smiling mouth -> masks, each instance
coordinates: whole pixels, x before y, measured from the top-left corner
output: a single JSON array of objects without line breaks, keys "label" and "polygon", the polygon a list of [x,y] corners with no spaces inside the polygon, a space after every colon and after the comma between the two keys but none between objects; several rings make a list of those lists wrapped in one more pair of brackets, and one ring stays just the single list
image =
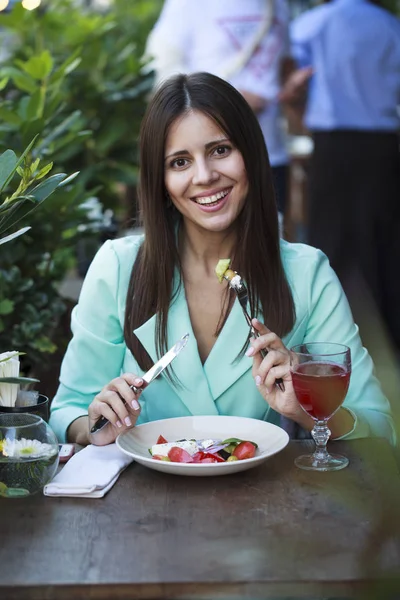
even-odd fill
[{"label": "smiling mouth", "polygon": [[230,189],[227,189],[217,193],[210,196],[201,196],[203,197],[192,198],[193,201],[198,204],[203,205],[211,206],[216,204],[222,199],[228,195],[232,188],[228,188]]}]

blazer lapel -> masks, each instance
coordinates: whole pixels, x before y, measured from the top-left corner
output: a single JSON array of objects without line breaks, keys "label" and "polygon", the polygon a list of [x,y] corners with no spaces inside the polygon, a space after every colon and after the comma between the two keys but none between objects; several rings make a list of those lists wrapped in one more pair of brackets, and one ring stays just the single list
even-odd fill
[{"label": "blazer lapel", "polygon": [[297,319],[293,329],[285,336],[281,339],[285,345],[289,350],[295,345],[299,344],[303,342],[307,324],[308,313],[304,314],[304,315]]},{"label": "blazer lapel", "polygon": [[213,398],[216,399],[222,394],[231,386],[247,371],[252,368],[252,359],[245,356],[238,358],[249,334],[249,329],[238,300],[235,299],[230,313],[205,363],[204,368],[209,384]]},{"label": "blazer lapel", "polygon": [[[168,317],[168,342],[169,348],[185,334],[189,332],[189,338],[185,347],[175,359],[171,365],[175,375],[180,383],[179,387],[174,385],[174,390],[192,414],[201,415],[214,415],[218,414],[199,355],[196,340],[193,333],[183,286],[182,286],[170,306]],[[149,354],[154,362],[160,358],[156,353],[155,338],[155,329],[156,317],[154,314],[150,319],[138,328],[134,332]]]}]

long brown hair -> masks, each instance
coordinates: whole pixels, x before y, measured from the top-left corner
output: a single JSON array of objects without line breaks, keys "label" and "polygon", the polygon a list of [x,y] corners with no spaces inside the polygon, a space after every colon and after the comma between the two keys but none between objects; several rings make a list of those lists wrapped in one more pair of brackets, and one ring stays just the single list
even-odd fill
[{"label": "long brown hair", "polygon": [[145,236],[132,270],[127,296],[124,333],[126,342],[141,368],[145,370],[151,366],[150,358],[133,331],[156,313],[155,342],[158,354],[162,354],[173,340],[167,340],[167,328],[168,312],[173,293],[173,282],[175,269],[182,275],[178,247],[177,228],[181,217],[167,199],[164,181],[164,156],[166,139],[172,123],[184,113],[190,110],[200,111],[215,121],[243,156],[248,179],[248,198],[237,220],[237,239],[232,266],[244,279],[248,287],[250,308],[253,315],[259,308],[268,327],[280,336],[291,331],[295,320],[294,302],[281,262],[277,211],[268,156],[263,135],[255,115],[240,93],[227,82],[208,73],[172,76],[158,88],[150,103],[142,122],[140,138],[140,164],[139,203]]}]

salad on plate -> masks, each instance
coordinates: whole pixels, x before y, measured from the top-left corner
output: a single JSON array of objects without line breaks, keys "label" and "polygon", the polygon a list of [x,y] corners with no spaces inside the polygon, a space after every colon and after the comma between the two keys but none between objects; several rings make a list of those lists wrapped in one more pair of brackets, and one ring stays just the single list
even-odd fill
[{"label": "salad on plate", "polygon": [[254,458],[258,445],[254,442],[233,437],[224,440],[208,439],[194,440],[196,439],[183,439],[169,443],[161,434],[157,439],[157,443],[150,448],[149,452],[154,460],[183,463],[223,463]]}]

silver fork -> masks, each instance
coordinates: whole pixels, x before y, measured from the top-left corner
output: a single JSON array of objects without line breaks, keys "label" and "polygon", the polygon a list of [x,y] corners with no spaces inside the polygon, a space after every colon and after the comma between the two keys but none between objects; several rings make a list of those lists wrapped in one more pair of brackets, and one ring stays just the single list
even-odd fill
[{"label": "silver fork", "polygon": [[[240,304],[247,322],[254,337],[260,337],[260,333],[253,327],[252,323],[252,319],[248,311],[248,291],[242,279],[239,274],[235,271],[235,275],[231,278],[225,275],[224,274],[224,278],[229,282],[229,287],[235,291]],[[279,387],[281,391],[285,391],[284,383],[281,377],[275,380],[275,384]],[[267,355],[268,351],[261,349],[260,352],[263,358]]]}]

